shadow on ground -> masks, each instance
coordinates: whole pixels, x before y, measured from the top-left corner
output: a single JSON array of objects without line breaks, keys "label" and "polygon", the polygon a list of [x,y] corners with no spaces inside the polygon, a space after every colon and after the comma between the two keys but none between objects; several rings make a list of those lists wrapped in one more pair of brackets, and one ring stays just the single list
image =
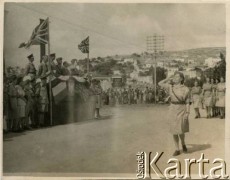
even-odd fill
[{"label": "shadow on ground", "polygon": [[188,153],[192,153],[201,151],[211,148],[211,144],[187,144]]}]

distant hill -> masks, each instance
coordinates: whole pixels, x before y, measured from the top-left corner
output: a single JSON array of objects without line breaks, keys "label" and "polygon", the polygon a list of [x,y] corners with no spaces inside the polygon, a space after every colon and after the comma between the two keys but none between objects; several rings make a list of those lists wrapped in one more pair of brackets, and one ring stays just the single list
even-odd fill
[{"label": "distant hill", "polygon": [[[224,47],[207,47],[205,48],[200,48],[192,49],[177,51],[165,51],[164,53],[157,57],[158,62],[159,61],[163,60],[165,61],[170,60],[168,61],[178,58],[182,58],[186,60],[192,60],[190,59],[197,61],[201,63],[205,61],[204,60],[210,57],[216,58],[219,57],[221,51],[224,54],[226,54],[226,48]],[[122,55],[110,56],[110,58],[118,60],[118,59],[127,58],[132,58],[140,60],[141,63],[150,63],[148,62],[152,60],[149,60],[150,56],[146,53],[139,54],[133,53],[134,54],[126,55]]]}]

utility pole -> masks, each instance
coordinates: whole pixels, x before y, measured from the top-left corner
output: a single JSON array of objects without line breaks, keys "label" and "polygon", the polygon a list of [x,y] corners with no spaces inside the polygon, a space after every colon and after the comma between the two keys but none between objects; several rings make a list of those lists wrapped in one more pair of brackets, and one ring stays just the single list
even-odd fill
[{"label": "utility pole", "polygon": [[155,103],[156,105],[156,100],[157,84],[156,82],[157,78],[157,53],[160,53],[158,52],[163,51],[164,47],[164,36],[162,35],[155,34],[151,36],[147,36],[147,52],[151,54],[154,54],[154,89],[155,93],[154,91],[155,96],[154,101],[155,99]]}]

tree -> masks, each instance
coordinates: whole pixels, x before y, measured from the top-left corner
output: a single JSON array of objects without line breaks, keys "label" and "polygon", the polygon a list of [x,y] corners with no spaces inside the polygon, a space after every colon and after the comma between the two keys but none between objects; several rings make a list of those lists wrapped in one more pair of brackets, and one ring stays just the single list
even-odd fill
[{"label": "tree", "polygon": [[221,77],[225,78],[226,76],[226,64],[225,57],[223,53],[220,53],[220,55],[221,61],[217,63],[217,65],[216,66],[212,68],[206,69],[204,73],[205,73],[206,77],[214,78],[215,79],[219,79]]}]

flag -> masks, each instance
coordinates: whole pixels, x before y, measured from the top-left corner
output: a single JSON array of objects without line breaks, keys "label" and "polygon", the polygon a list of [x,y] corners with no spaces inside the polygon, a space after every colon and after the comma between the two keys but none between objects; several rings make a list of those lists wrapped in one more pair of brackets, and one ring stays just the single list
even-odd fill
[{"label": "flag", "polygon": [[81,42],[78,46],[79,50],[81,50],[82,53],[89,53],[89,36]]},{"label": "flag", "polygon": [[19,45],[19,48],[22,48],[23,47],[27,49],[28,48],[32,45],[34,45],[47,44],[48,42],[48,18],[45,20],[41,20],[39,25],[34,28],[36,29],[34,29],[30,38],[28,42],[24,42]]}]

